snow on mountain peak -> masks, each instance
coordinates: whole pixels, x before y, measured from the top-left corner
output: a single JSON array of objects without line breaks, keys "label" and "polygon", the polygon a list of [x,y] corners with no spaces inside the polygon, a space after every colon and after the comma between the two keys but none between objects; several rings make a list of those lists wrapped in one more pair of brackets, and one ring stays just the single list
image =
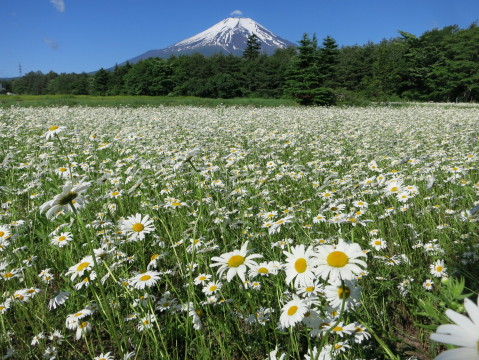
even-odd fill
[{"label": "snow on mountain peak", "polygon": [[257,36],[261,45],[261,51],[271,55],[276,49],[296,46],[295,44],[276,35],[260,24],[249,18],[241,17],[228,17],[202,32],[196,35],[162,49],[148,51],[128,61],[132,64],[144,59],[152,57],[169,58],[170,56],[189,55],[195,53],[199,53],[208,56],[218,53],[240,55],[243,53],[247,46],[247,40],[253,33]]},{"label": "snow on mountain peak", "polygon": [[290,42],[279,37],[260,24],[249,18],[237,17],[230,17],[221,21],[204,31],[194,36],[179,42],[169,47],[171,50],[182,51],[188,51],[207,46],[219,46],[229,53],[234,53],[239,49],[245,49],[248,37],[254,34],[258,37],[263,49],[270,53],[272,49],[279,48],[283,48],[295,45]]}]

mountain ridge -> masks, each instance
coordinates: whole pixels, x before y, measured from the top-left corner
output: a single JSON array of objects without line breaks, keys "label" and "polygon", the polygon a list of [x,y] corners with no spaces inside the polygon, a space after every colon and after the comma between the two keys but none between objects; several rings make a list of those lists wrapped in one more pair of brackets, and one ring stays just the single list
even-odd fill
[{"label": "mountain ridge", "polygon": [[208,56],[218,53],[237,55],[241,55],[246,47],[248,37],[255,33],[262,47],[260,51],[271,55],[277,48],[295,47],[295,44],[285,39],[278,36],[257,22],[250,18],[238,17],[229,17],[219,22],[207,29],[193,36],[162,49],[155,49],[147,51],[120,64],[121,66],[127,62],[132,64],[151,57],[168,58],[172,56],[187,55],[198,53]]}]

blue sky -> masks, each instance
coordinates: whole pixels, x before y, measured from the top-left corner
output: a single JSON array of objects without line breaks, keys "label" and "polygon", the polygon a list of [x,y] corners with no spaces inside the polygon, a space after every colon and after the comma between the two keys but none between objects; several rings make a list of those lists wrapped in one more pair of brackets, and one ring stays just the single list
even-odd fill
[{"label": "blue sky", "polygon": [[341,45],[365,44],[369,41],[378,42],[382,39],[397,36],[398,29],[419,35],[430,29],[456,24],[463,29],[479,19],[479,0],[331,0],[327,1],[321,0],[253,0],[234,1],[228,0],[197,1],[133,0],[0,0],[0,22],[2,29],[0,52],[0,78],[18,76],[20,63],[24,74],[31,71],[76,73],[95,71],[102,67],[108,68],[152,49],[161,49],[198,33],[236,12],[253,19],[283,38],[295,42],[301,39],[303,33],[316,33],[319,40],[330,34]]}]

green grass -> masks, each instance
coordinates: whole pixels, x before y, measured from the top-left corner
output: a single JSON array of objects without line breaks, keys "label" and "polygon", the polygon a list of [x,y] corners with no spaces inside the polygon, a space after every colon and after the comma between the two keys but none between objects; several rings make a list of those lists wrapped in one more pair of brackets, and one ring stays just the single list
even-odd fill
[{"label": "green grass", "polygon": [[8,107],[12,106],[27,107],[42,107],[67,106],[71,107],[78,106],[89,106],[93,107],[108,106],[140,107],[141,106],[178,106],[183,105],[213,107],[221,105],[232,106],[276,107],[277,106],[298,106],[293,100],[285,99],[240,98],[228,99],[215,99],[191,97],[146,96],[99,96],[77,95],[0,95],[0,107]]}]

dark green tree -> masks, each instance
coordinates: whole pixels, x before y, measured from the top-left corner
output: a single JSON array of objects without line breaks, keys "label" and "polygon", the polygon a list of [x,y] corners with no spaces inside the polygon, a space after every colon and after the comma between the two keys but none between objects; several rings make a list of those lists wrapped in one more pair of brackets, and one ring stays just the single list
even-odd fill
[{"label": "dark green tree", "polygon": [[171,66],[166,62],[168,61],[158,58],[148,58],[150,59],[143,60],[133,65],[129,71],[125,76],[125,84],[128,95],[146,95],[153,96],[168,95],[173,89],[173,83],[171,79],[173,72]]},{"label": "dark green tree", "polygon": [[243,57],[248,60],[251,60],[257,58],[260,54],[261,44],[260,40],[256,34],[253,34],[248,37],[247,41],[247,45],[243,53]]},{"label": "dark green tree", "polygon": [[396,38],[389,40],[384,40],[374,47],[372,67],[373,75],[366,85],[366,92],[370,98],[382,100],[387,100],[393,97],[397,97],[400,92],[403,80],[407,67],[405,57],[407,47],[405,43],[402,39]]},{"label": "dark green tree", "polygon": [[91,85],[90,94],[93,95],[97,95],[104,96],[108,94],[110,86],[110,80],[111,76],[110,72],[106,71],[106,70],[102,68],[99,70],[93,75]]},{"label": "dark green tree", "polygon": [[311,38],[305,33],[299,42],[298,53],[293,59],[286,73],[285,92],[287,95],[295,99],[302,105],[333,105],[335,102],[335,96],[331,89],[323,87],[324,81],[324,76],[321,72],[319,62],[319,54],[316,35]]},{"label": "dark green tree", "polygon": [[84,95],[89,95],[89,90],[90,76],[85,73],[80,74],[72,73],[63,73],[53,78],[53,79],[48,82],[47,90],[49,94],[61,94]]},{"label": "dark green tree", "polygon": [[332,88],[336,88],[338,85],[338,73],[339,51],[338,46],[334,38],[328,35],[323,41],[322,45],[319,50],[319,57],[320,71],[323,77],[323,86]]},{"label": "dark green tree", "polygon": [[116,65],[112,73],[111,71],[109,84],[108,95],[122,95],[126,94],[125,81],[125,77],[127,73],[128,73],[132,66],[128,61],[125,65],[121,66]]},{"label": "dark green tree", "polygon": [[52,79],[58,75],[54,72],[50,72],[46,75],[39,71],[36,72],[30,72],[26,74],[22,77],[13,81],[12,86],[13,92],[20,94],[41,95],[47,94],[47,88],[48,82]]},{"label": "dark green tree", "polygon": [[374,44],[371,42],[362,46],[357,45],[342,47],[338,54],[337,77],[338,86],[348,91],[361,93],[364,89],[364,85],[373,75],[372,69],[371,65],[373,61]]}]

